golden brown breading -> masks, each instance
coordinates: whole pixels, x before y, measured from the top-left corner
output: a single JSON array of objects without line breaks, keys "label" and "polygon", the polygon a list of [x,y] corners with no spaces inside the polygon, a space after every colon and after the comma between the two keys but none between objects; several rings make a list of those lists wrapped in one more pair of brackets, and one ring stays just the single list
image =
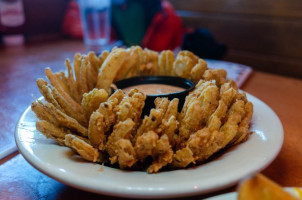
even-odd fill
[{"label": "golden brown breading", "polygon": [[80,104],[79,104],[67,93],[64,90],[60,84],[60,82],[58,81],[56,76],[54,76],[51,70],[52,69],[46,68],[45,71],[46,75],[51,83],[53,87],[55,87],[58,91],[63,97],[73,108],[75,110],[78,112],[82,112],[82,108],[81,108]]},{"label": "golden brown breading", "polygon": [[252,117],[253,113],[253,104],[251,102],[247,102],[245,105],[245,116],[242,120],[239,125],[238,131],[236,135],[233,140],[232,142],[231,140],[231,145],[234,145],[239,143],[245,140],[248,135],[249,123]]},{"label": "golden brown breading", "polygon": [[36,122],[36,126],[37,130],[44,134],[47,138],[51,138],[57,141],[60,145],[64,145],[64,141],[65,135],[70,133],[71,132],[63,128],[57,126],[45,120],[41,120]]},{"label": "golden brown breading", "polygon": [[198,61],[198,57],[197,57],[192,53],[188,51],[180,51],[177,56],[173,64],[173,70],[176,76],[182,77],[185,78],[190,78],[192,68],[196,65]]},{"label": "golden brown breading", "polygon": [[127,50],[129,52],[129,56],[126,57],[124,62],[118,71],[114,79],[114,81],[117,81],[127,77],[127,78],[132,76],[131,71],[135,71],[136,73],[139,63],[139,56],[138,51],[139,51],[137,46],[134,46]]},{"label": "golden brown breading", "polygon": [[121,139],[127,139],[127,140],[131,139],[132,135],[132,131],[135,124],[131,119],[128,119],[124,121],[118,123],[114,126],[113,131],[110,135],[106,144],[105,148],[108,153],[110,157],[111,164],[113,164],[117,162],[119,158],[119,153],[122,153],[115,150],[119,147],[117,147],[117,141],[119,141]]},{"label": "golden brown breading", "polygon": [[88,120],[86,120],[82,111],[82,109],[80,112],[76,110],[75,109],[74,107],[70,106],[70,105],[56,89],[57,88],[53,88],[52,90],[52,94],[55,99],[59,104],[62,109],[62,111],[68,115],[69,116],[75,119],[81,124],[84,126],[87,126]]},{"label": "golden brown breading", "polygon": [[88,134],[88,129],[83,126],[76,120],[75,119],[70,117],[56,108],[55,107],[54,105],[50,103],[46,103],[45,105],[48,111],[55,117],[58,122],[58,124],[64,127],[68,128],[73,131],[75,131],[82,135],[83,136],[87,136]]},{"label": "golden brown breading", "polygon": [[89,144],[83,140],[71,134],[67,134],[64,141],[66,146],[67,146],[75,150],[80,156],[86,160],[93,162],[97,162],[100,161],[100,154],[98,151],[98,149],[94,148]]},{"label": "golden brown breading", "polygon": [[204,77],[202,77],[204,73],[208,68],[207,67],[207,63],[202,59],[198,59],[198,63],[193,67],[190,73],[191,77],[191,79],[196,85],[200,80]]},{"label": "golden brown breading", "polygon": [[124,97],[123,99],[117,107],[117,123],[125,120],[128,118],[132,119],[135,123],[135,128],[139,125],[140,119],[142,112],[143,108],[145,104],[146,95],[140,92],[136,89],[132,89],[128,95],[129,96]]},{"label": "golden brown breading", "polygon": [[150,173],[155,173],[159,171],[160,169],[173,161],[173,151],[169,142],[168,136],[165,134],[164,134],[157,140],[156,145],[152,152],[152,156],[153,160],[152,164],[148,167],[147,172]]},{"label": "golden brown breading", "polygon": [[128,54],[124,49],[118,48],[117,48],[110,53],[102,65],[97,79],[97,83],[96,88],[101,89],[105,89],[109,94],[110,92],[110,86],[112,83],[118,71],[122,65],[125,59]]},{"label": "golden brown breading", "polygon": [[158,53],[155,51],[150,50],[146,48],[142,51],[139,51],[139,53],[140,61],[138,70],[139,70],[137,75],[140,76],[153,75],[157,74],[158,70]]},{"label": "golden brown breading", "polygon": [[[85,159],[94,162],[104,162],[117,163],[121,169],[144,166],[146,161],[152,159],[152,164],[147,168],[147,173],[156,173],[166,165],[176,168],[182,168],[203,162],[219,150],[244,141],[248,136],[249,122],[253,113],[253,105],[248,100],[245,93],[240,93],[234,81],[226,78],[226,71],[222,69],[208,69],[205,61],[188,51],[180,51],[175,58],[173,52],[169,50],[158,52],[136,46],[126,49],[115,47],[111,52],[104,51],[98,57],[91,51],[87,55],[75,54],[73,62],[73,67],[67,58],[65,62],[67,73],[62,72],[54,73],[49,69],[44,70],[51,85],[42,79],[37,79],[37,84],[46,101],[45,105],[40,101],[33,102],[31,107],[41,121],[37,121],[37,129],[60,144],[68,146],[73,149]],[[150,110],[150,114],[141,119],[142,110],[145,104],[146,95],[135,89],[126,94],[121,90],[117,90],[111,95],[113,81],[141,75],[154,75],[177,76],[191,79],[196,84],[194,90],[187,95],[185,102],[180,113],[178,113],[178,99],[158,98],[154,102],[155,108]]]},{"label": "golden brown breading", "polygon": [[91,144],[94,147],[101,150],[104,150],[106,139],[105,133],[105,129],[104,116],[98,112],[93,112],[93,114],[92,114],[89,122],[88,133],[88,137]]},{"label": "golden brown breading", "polygon": [[[187,100],[191,102],[185,104],[186,107],[189,104],[184,116],[180,122],[179,134],[180,138],[180,143],[184,143],[189,137],[193,133],[198,130],[202,128],[216,109],[218,105],[219,93],[217,86],[213,85],[213,83],[209,83],[205,82],[206,83],[201,84],[199,88],[192,93],[196,95],[190,97],[192,98]],[[185,109],[187,108],[182,108]]]},{"label": "golden brown breading", "polygon": [[55,125],[58,125],[58,121],[57,120],[51,113],[44,104],[40,101],[33,101],[31,105],[31,108],[34,112],[38,118],[38,119],[43,120],[45,120]]},{"label": "golden brown breading", "polygon": [[202,77],[207,81],[214,80],[215,80],[217,86],[220,86],[226,82],[226,78],[227,72],[223,69],[207,69],[204,73]]},{"label": "golden brown breading", "polygon": [[51,88],[47,82],[48,81],[44,81],[46,80],[39,78],[41,79],[37,79],[37,85],[41,94],[42,94],[46,101],[53,104],[54,106],[62,111],[63,111],[63,110],[56,100],[54,98],[51,92],[52,89]]},{"label": "golden brown breading", "polygon": [[235,102],[228,111],[227,114],[227,119],[225,123],[221,126],[220,131],[224,133],[224,139],[223,144],[222,146],[224,147],[229,144],[236,135],[236,134],[238,131],[238,127],[241,120],[245,114],[244,106],[244,102],[241,100],[239,100]]},{"label": "golden brown breading", "polygon": [[103,89],[97,89],[95,88],[89,92],[84,94],[83,97],[81,105],[83,109],[83,110],[86,120],[90,120],[89,119],[92,113],[98,109],[101,103],[106,101],[108,97],[108,93]]},{"label": "golden brown breading", "polygon": [[152,155],[153,150],[156,146],[158,138],[158,136],[153,130],[145,132],[143,134],[137,137],[134,148],[136,153],[137,159],[141,162],[143,162],[146,157]]},{"label": "golden brown breading", "polygon": [[174,53],[170,50],[165,50],[161,52],[158,59],[158,73],[156,74],[160,75],[173,76],[174,74],[173,68],[173,64],[175,59],[174,58]]},{"label": "golden brown breading", "polygon": [[210,132],[209,129],[205,128],[198,131],[191,136],[187,143],[187,147],[190,148],[194,155],[195,161],[198,163],[205,161],[207,159],[212,155],[221,149],[223,144],[224,135],[223,133],[218,131]]},{"label": "golden brown breading", "polygon": [[210,132],[208,128],[204,128],[197,131],[193,134],[189,138],[185,147],[177,151],[174,155],[174,159],[172,164],[173,166],[182,168],[187,166],[191,163],[195,164],[196,162],[199,163],[207,159],[208,158],[223,147],[223,143],[224,135],[222,132],[214,131],[215,132]]},{"label": "golden brown breading", "polygon": [[116,143],[116,147],[118,162],[121,169],[128,168],[132,167],[137,161],[136,156],[136,154],[133,146],[129,139],[119,139]]},{"label": "golden brown breading", "polygon": [[200,103],[198,100],[194,100],[193,102],[189,104],[187,111],[184,117],[180,122],[179,133],[179,139],[178,143],[185,145],[183,144],[187,141],[191,134],[198,130],[202,128],[202,118],[203,120],[202,111],[203,111]]},{"label": "golden brown breading", "polygon": [[89,91],[95,88],[97,81],[98,73],[102,63],[101,59],[100,61],[99,59],[94,52],[89,52],[87,56],[88,62],[89,63],[87,71],[87,75],[88,85]]},{"label": "golden brown breading", "polygon": [[191,163],[195,164],[194,158],[191,149],[186,146],[186,147],[183,148],[178,150],[174,153],[173,158],[172,166],[176,168],[184,168],[188,166]]},{"label": "golden brown breading", "polygon": [[151,109],[149,116],[145,116],[141,124],[137,130],[137,132],[136,137],[140,136],[144,133],[148,132],[149,131],[155,131],[161,123],[163,118],[164,114],[162,109]]},{"label": "golden brown breading", "polygon": [[[68,79],[67,84],[70,90],[71,95],[76,102],[79,103],[81,102],[81,94],[80,96],[79,91],[75,78],[74,80],[74,75],[72,69],[71,64],[69,60],[70,59],[66,59],[65,61],[65,65],[67,69],[68,74],[67,81]],[[76,59],[76,55],[77,55],[76,53],[75,57]]]}]

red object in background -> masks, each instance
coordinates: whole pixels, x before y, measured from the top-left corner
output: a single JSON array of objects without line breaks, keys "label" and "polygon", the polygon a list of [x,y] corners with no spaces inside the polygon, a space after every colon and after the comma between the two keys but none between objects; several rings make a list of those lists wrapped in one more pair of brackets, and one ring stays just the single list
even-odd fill
[{"label": "red object in background", "polygon": [[154,17],[150,25],[147,30],[142,42],[142,46],[152,50],[160,51],[163,50],[168,49],[172,50],[181,45],[184,31],[180,17],[176,14],[174,9],[170,3],[166,1],[162,1],[162,11],[157,13]]},{"label": "red object in background", "polygon": [[76,2],[73,0],[70,2],[69,2],[67,10],[64,18],[63,25],[63,34],[66,35],[70,36],[72,38],[82,38],[83,36],[82,26],[81,21],[79,8],[77,2]]},{"label": "red object in background", "polygon": [[[180,46],[181,46],[184,32],[181,19],[176,13],[173,7],[170,3],[166,1],[162,1],[162,10],[155,15],[152,20],[145,34],[141,46],[156,51],[160,51],[168,49],[172,50]],[[64,20],[63,25],[63,34],[71,37],[72,38],[82,38],[83,34],[81,21],[79,9],[78,5],[76,1],[72,0],[69,4]],[[117,37],[114,30],[115,29],[111,29],[111,40],[115,40]]]}]

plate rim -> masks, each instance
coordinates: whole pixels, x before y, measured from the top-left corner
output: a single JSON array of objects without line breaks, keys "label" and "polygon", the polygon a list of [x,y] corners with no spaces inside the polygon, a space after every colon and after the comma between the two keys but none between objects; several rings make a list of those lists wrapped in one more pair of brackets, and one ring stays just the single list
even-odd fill
[{"label": "plate rim", "polygon": [[[156,193],[144,190],[135,192],[123,189],[118,190],[114,189],[109,190],[105,188],[101,190],[98,188],[93,188],[86,184],[75,184],[73,181],[53,173],[52,170],[45,170],[45,165],[43,168],[43,163],[37,162],[29,153],[18,139],[19,133],[19,129],[20,121],[25,117],[28,112],[32,112],[30,106],[23,112],[16,125],[14,134],[15,138],[15,141],[20,152],[25,159],[35,168],[42,173],[64,184],[68,185],[72,187],[91,192],[106,195],[119,197],[140,198],[167,198],[180,197],[191,196],[209,193],[223,189],[234,185],[245,176],[242,176],[235,178],[227,183],[221,183],[217,184],[215,188],[213,187],[204,188],[201,190],[193,190],[195,189],[187,190],[178,190],[175,194],[175,191],[163,190],[158,193]],[[265,103],[256,97],[246,92],[249,100],[249,96],[250,97],[258,101],[268,108],[278,122],[280,126],[280,138],[278,147],[276,147],[274,152],[267,162],[262,164],[256,169],[244,175],[246,176],[252,173],[258,172],[262,170],[272,163],[275,159],[281,150],[283,145],[284,139],[284,131],[283,126],[279,118],[275,112]],[[180,170],[186,170],[185,168]],[[160,173],[165,173],[164,171]]]}]

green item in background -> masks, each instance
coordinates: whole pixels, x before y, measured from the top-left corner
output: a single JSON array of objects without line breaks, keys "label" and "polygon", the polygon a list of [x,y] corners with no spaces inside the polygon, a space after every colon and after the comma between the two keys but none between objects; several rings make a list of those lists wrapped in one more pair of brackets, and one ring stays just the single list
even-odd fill
[{"label": "green item in background", "polygon": [[113,6],[112,11],[112,20],[113,26],[117,34],[119,39],[121,39],[126,46],[136,45],[140,45],[146,31],[145,19],[144,8],[141,2],[142,1],[132,0],[128,0],[124,5],[118,6]]}]

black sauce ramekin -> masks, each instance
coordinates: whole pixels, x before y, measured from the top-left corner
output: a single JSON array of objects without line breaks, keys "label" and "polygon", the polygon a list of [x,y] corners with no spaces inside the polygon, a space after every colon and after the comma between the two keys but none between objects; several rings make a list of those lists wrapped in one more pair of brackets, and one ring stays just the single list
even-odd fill
[{"label": "black sauce ramekin", "polygon": [[144,117],[144,115],[149,115],[150,110],[155,107],[154,102],[154,100],[158,97],[166,97],[170,100],[177,98],[179,99],[178,110],[180,112],[182,108],[185,101],[185,99],[189,92],[193,90],[195,86],[193,82],[191,80],[179,77],[167,76],[142,76],[138,77],[133,77],[128,79],[124,79],[116,82],[114,83],[118,89],[123,89],[132,86],[143,84],[164,84],[184,88],[184,90],[179,92],[163,94],[151,94],[153,95],[148,94],[146,99],[144,108],[142,113],[142,117]]}]

